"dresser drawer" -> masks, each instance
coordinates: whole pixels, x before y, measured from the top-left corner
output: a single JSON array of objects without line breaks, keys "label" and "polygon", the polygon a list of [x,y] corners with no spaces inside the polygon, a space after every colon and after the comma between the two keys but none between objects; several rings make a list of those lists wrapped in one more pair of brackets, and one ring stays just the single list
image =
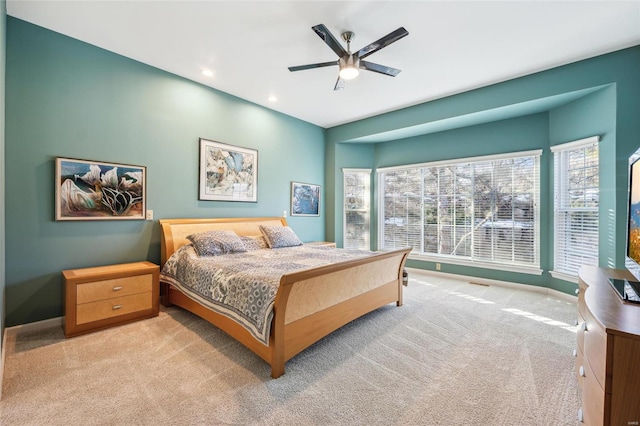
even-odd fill
[{"label": "dresser drawer", "polygon": [[77,285],[76,289],[77,293],[77,303],[82,304],[92,302],[139,293],[152,291],[153,282],[153,274],[146,274],[128,277],[112,279],[81,284]]},{"label": "dresser drawer", "polygon": [[135,312],[152,309],[152,296],[151,292],[142,293],[82,304],[77,306],[77,316],[76,323],[79,325],[108,318],[115,317]]},{"label": "dresser drawer", "polygon": [[606,394],[596,379],[594,373],[586,362],[584,366],[585,371],[583,379],[583,385],[582,389],[583,397],[583,408],[584,418],[583,422],[587,425],[591,425],[598,426],[603,424],[604,414],[604,407],[610,403],[610,394]]},{"label": "dresser drawer", "polygon": [[584,326],[585,320],[583,316],[579,311],[578,313],[576,339],[577,347],[580,351],[584,353],[584,338],[586,326]]},{"label": "dresser drawer", "polygon": [[596,379],[602,388],[606,389],[606,377],[607,335],[602,327],[593,317],[587,309],[585,317],[584,344],[583,352],[585,360],[584,363],[589,365]]},{"label": "dresser drawer", "polygon": [[575,368],[575,372],[576,376],[578,379],[579,385],[582,386],[583,384],[583,377],[580,373],[581,371],[581,367],[584,368],[584,359],[583,352],[581,348],[577,348],[575,351],[576,357]]}]

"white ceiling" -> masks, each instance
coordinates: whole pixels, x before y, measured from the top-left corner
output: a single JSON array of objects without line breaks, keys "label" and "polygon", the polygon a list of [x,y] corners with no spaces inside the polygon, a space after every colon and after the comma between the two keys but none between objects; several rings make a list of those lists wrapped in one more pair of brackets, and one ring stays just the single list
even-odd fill
[{"label": "white ceiling", "polygon": [[[7,11],[10,15],[212,87],[255,103],[326,128],[443,97],[632,46],[640,44],[640,1],[519,1],[201,1],[163,0],[109,1],[7,0]],[[350,50],[356,51],[403,25],[410,35],[368,57],[368,61],[402,69],[397,78],[364,71],[341,91],[333,91],[337,75],[337,66],[290,73],[286,67],[336,60],[337,56],[310,28],[320,23],[325,24],[339,41],[341,32],[348,30],[357,33]],[[213,70],[213,78],[202,76],[201,69]],[[278,96],[277,102],[267,101],[270,95]]]}]

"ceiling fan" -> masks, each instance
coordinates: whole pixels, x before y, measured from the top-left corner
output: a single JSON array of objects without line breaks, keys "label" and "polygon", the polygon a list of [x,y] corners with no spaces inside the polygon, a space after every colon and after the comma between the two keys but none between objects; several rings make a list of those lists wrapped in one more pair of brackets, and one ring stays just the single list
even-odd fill
[{"label": "ceiling fan", "polygon": [[340,90],[344,88],[345,81],[357,77],[359,73],[359,69],[363,69],[394,77],[399,74],[401,70],[362,60],[370,55],[395,42],[409,34],[405,28],[401,27],[372,43],[364,47],[355,53],[351,53],[350,48],[350,43],[355,37],[355,33],[348,31],[341,33],[342,38],[347,44],[347,51],[342,46],[331,33],[322,23],[311,28],[339,57],[339,60],[335,61],[288,67],[291,72],[336,65],[339,65],[339,74],[335,85],[334,90]]}]

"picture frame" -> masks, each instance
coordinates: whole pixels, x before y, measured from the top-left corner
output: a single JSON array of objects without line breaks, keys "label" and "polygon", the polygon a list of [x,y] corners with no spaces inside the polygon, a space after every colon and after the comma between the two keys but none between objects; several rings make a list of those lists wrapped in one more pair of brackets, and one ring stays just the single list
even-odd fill
[{"label": "picture frame", "polygon": [[211,201],[257,202],[258,150],[240,147],[200,138],[199,183],[199,200]]},{"label": "picture frame", "polygon": [[320,185],[296,182],[291,182],[291,216],[320,216],[320,201],[321,187]]},{"label": "picture frame", "polygon": [[144,220],[146,216],[146,167],[135,165],[57,157],[55,165],[55,221],[112,220]]}]

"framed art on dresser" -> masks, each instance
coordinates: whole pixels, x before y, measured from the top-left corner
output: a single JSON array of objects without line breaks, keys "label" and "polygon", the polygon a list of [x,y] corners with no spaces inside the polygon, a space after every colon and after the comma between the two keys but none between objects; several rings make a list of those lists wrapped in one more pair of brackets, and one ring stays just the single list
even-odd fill
[{"label": "framed art on dresser", "polygon": [[105,220],[144,220],[146,208],[146,167],[141,166],[57,157],[55,171],[55,220],[60,221]]},{"label": "framed art on dresser", "polygon": [[199,190],[199,200],[224,201],[257,202],[257,194],[258,154],[257,150],[234,146],[200,138]]}]

